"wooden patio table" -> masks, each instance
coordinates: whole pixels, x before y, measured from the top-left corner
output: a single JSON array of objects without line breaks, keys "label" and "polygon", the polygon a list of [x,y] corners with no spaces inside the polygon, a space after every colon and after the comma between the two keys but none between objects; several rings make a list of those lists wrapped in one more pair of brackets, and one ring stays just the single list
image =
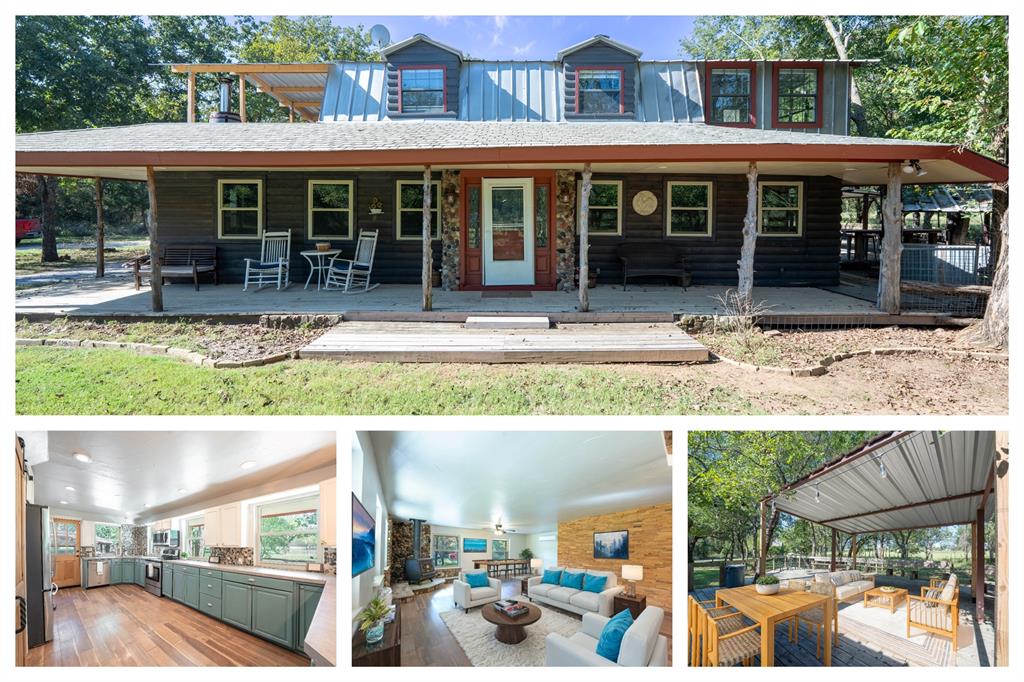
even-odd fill
[{"label": "wooden patio table", "polygon": [[760,595],[753,584],[739,588],[719,589],[715,594],[717,606],[730,605],[758,624],[761,632],[761,666],[774,666],[775,625],[787,620],[800,612],[820,606],[824,611],[824,666],[831,666],[832,642],[833,601],[830,596],[786,588],[780,588],[779,592],[773,595]]}]

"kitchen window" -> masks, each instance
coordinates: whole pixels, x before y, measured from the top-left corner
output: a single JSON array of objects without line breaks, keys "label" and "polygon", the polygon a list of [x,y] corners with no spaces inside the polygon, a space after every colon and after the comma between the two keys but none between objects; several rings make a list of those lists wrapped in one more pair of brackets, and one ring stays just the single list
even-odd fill
[{"label": "kitchen window", "polygon": [[719,62],[707,64],[707,107],[706,120],[709,124],[752,127],[756,123],[755,108],[755,78],[756,68],[753,64]]},{"label": "kitchen window", "polygon": [[191,557],[197,557],[208,556],[210,552],[208,547],[205,546],[204,532],[205,528],[203,517],[196,517],[186,522],[187,529],[185,549]]},{"label": "kitchen window", "polygon": [[619,68],[589,68],[577,70],[576,113],[593,114],[619,114],[624,112],[623,89],[623,70]]},{"label": "kitchen window", "polygon": [[399,67],[399,112],[406,114],[419,113],[423,114],[444,113],[447,108],[445,88],[446,72],[443,67]]},{"label": "kitchen window", "polygon": [[[621,220],[621,197],[622,185],[621,181],[593,181],[591,190],[588,217],[588,228],[589,234],[597,236],[606,235],[620,235],[622,231]],[[577,214],[579,217],[582,207],[581,182],[578,191]],[[577,232],[579,222],[577,218]]]},{"label": "kitchen window", "polygon": [[823,72],[821,65],[796,64],[775,64],[773,69],[775,94],[774,126],[780,128],[821,128],[820,100]]},{"label": "kitchen window", "polygon": [[278,564],[299,565],[319,560],[319,495],[310,495],[284,500],[279,500],[260,505],[256,508],[257,548],[258,561],[262,564]]},{"label": "kitchen window", "polygon": [[97,522],[95,525],[95,550],[97,554],[119,553],[120,549],[120,525],[114,524]]},{"label": "kitchen window", "polygon": [[79,546],[78,531],[80,522],[76,521],[60,519],[53,519],[52,523],[54,538],[54,554],[68,556],[73,556],[77,554]]},{"label": "kitchen window", "polygon": [[353,182],[349,180],[310,180],[308,184],[308,235],[310,240],[319,239],[351,240],[353,235]]},{"label": "kitchen window", "polygon": [[262,237],[263,227],[262,207],[263,183],[260,179],[245,180],[218,180],[218,236],[222,239],[258,239]]},{"label": "kitchen window", "polygon": [[492,540],[492,554],[491,558],[495,560],[504,560],[509,558],[509,540],[496,540]]},{"label": "kitchen window", "polygon": [[[402,240],[422,240],[423,229],[422,214],[424,194],[422,181],[396,181],[396,202],[398,216],[397,239]],[[438,206],[439,182],[434,180],[431,184],[431,202],[430,215],[432,239],[439,239],[439,213]]]},{"label": "kitchen window", "polygon": [[767,236],[800,236],[802,232],[802,200],[803,182],[764,181],[758,183],[759,205],[758,233]]},{"label": "kitchen window", "polygon": [[434,535],[432,538],[432,545],[433,561],[436,568],[459,567],[459,539],[457,536],[443,535]]},{"label": "kitchen window", "polygon": [[668,199],[666,207],[666,235],[671,236],[711,236],[712,194],[712,182],[684,182],[674,181],[667,184]]}]

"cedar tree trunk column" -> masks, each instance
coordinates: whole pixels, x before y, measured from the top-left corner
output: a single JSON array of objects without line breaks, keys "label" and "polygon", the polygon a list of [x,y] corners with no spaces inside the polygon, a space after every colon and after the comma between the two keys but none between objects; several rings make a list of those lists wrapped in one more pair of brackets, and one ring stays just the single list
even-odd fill
[{"label": "cedar tree trunk column", "polygon": [[975,602],[975,621],[981,624],[984,620],[984,581],[985,577],[984,562],[985,508],[978,508],[975,522],[972,526],[973,533],[972,538],[972,562],[973,566],[972,585]]},{"label": "cedar tree trunk column", "polygon": [[161,266],[158,248],[158,214],[155,175],[152,166],[147,166],[147,180],[150,215],[149,233],[150,241],[149,249],[150,253],[151,273],[152,312],[163,312],[162,285]]},{"label": "cedar tree trunk column", "polygon": [[97,217],[96,238],[96,278],[103,278],[105,275],[105,268],[104,239],[105,234],[103,196],[103,179],[98,177],[95,180],[95,200]]},{"label": "cedar tree trunk column", "polygon": [[749,162],[747,177],[748,181],[747,206],[742,233],[743,237],[740,260],[738,262],[738,288],[737,292],[738,300],[741,306],[740,314],[745,314],[752,309],[753,269],[757,235],[757,180],[758,174],[756,162]]},{"label": "cedar tree trunk column", "polygon": [[879,275],[876,305],[881,311],[895,315],[900,313],[900,292],[901,270],[902,236],[901,163],[891,161],[888,165],[888,180],[885,198],[882,205],[883,221],[883,232],[879,265]]},{"label": "cedar tree trunk column", "polygon": [[996,665],[1002,667],[1009,666],[1009,601],[1008,597],[1009,575],[1009,547],[1010,531],[1009,526],[1008,433],[1000,430],[996,435],[996,584],[994,624],[995,634]]},{"label": "cedar tree trunk column", "polygon": [[426,165],[424,169],[423,182],[422,229],[422,311],[432,311],[432,245],[431,214],[431,165]]},{"label": "cedar tree trunk column", "polygon": [[766,575],[767,548],[767,539],[768,535],[767,522],[767,509],[764,499],[760,503],[759,545],[757,574],[759,578]]},{"label": "cedar tree trunk column", "polygon": [[580,255],[579,276],[579,312],[589,312],[589,259],[588,255],[589,249],[589,198],[592,186],[592,174],[590,162],[584,164],[582,177],[579,224]]},{"label": "cedar tree trunk column", "polygon": [[187,76],[187,115],[186,119],[188,123],[195,123],[195,117],[196,85],[195,73],[190,71]]},{"label": "cedar tree trunk column", "polygon": [[838,531],[834,527],[831,531],[831,549],[830,572],[835,572],[837,569],[837,553]]}]

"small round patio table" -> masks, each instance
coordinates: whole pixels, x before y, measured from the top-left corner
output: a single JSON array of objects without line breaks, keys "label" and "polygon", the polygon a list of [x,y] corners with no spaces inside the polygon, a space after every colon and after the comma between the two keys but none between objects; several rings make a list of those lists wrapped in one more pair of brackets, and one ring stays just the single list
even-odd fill
[{"label": "small round patio table", "polygon": [[308,289],[315,272],[317,279],[317,290],[321,290],[321,283],[326,281],[326,274],[329,267],[329,259],[340,254],[341,249],[331,249],[324,251],[314,249],[301,251],[300,254],[310,263],[310,271],[304,289]]}]

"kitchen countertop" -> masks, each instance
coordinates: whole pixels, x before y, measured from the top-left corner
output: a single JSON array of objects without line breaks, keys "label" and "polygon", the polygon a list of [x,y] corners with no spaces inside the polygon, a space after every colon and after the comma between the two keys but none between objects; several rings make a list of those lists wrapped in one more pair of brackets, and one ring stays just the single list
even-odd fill
[{"label": "kitchen countertop", "polygon": [[323,587],[323,591],[303,644],[304,651],[318,666],[336,666],[336,598],[335,593],[336,579],[334,575],[251,566],[246,566],[231,564],[211,563],[207,561],[183,559],[184,560],[166,560],[165,563],[289,580]]},{"label": "kitchen countertop", "polygon": [[125,559],[133,560],[138,559],[156,561],[164,561],[160,557],[146,556],[139,555],[117,556],[110,555],[112,556],[103,556],[79,557],[84,561],[102,560]]}]

